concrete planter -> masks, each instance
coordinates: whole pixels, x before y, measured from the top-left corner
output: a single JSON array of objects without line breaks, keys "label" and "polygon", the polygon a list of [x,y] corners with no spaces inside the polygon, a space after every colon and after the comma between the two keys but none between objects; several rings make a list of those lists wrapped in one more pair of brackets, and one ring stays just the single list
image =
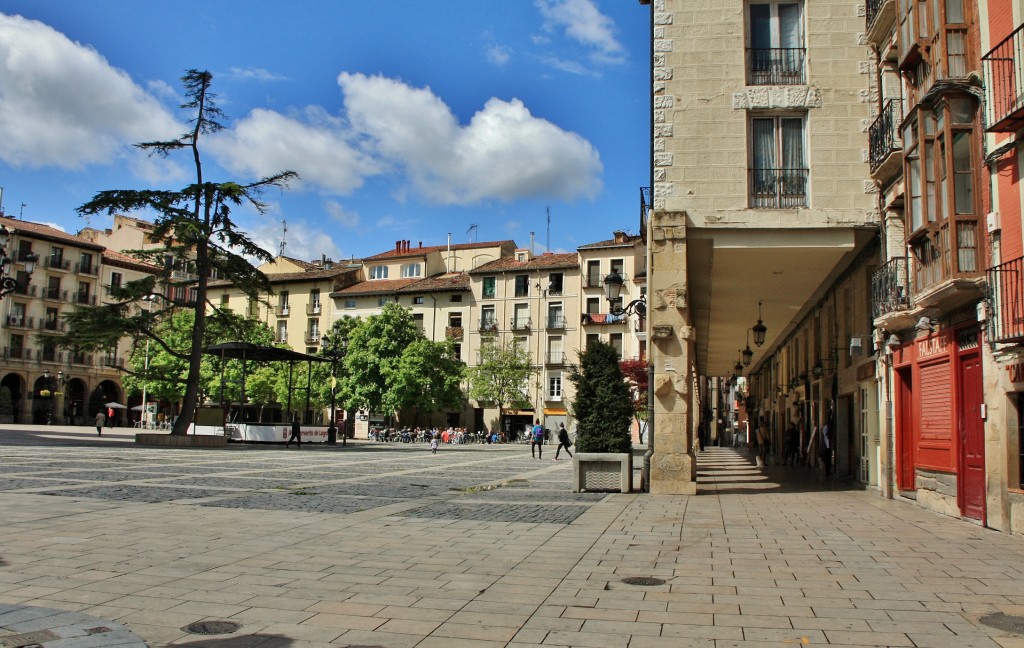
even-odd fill
[{"label": "concrete planter", "polygon": [[573,492],[614,492],[629,493],[632,489],[632,453],[585,453],[577,452],[573,457]]}]

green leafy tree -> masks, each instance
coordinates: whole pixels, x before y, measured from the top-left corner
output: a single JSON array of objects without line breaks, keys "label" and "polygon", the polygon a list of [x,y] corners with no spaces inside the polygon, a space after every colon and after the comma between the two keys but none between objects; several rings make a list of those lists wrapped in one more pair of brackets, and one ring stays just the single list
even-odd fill
[{"label": "green leafy tree", "polygon": [[[182,395],[182,412],[176,419],[172,434],[185,434],[191,422],[203,382],[201,373],[207,323],[207,284],[214,271],[255,300],[271,292],[268,279],[247,260],[268,261],[272,258],[235,224],[231,216],[232,208],[247,204],[262,214],[267,206],[259,199],[266,189],[284,186],[297,175],[289,170],[248,184],[205,179],[200,144],[202,137],[223,130],[221,122],[225,117],[214,101],[216,96],[210,90],[213,77],[208,71],[189,70],[182,79],[187,101],[182,107],[193,112],[190,129],[176,139],[137,144],[139,148],[163,157],[180,152],[189,153],[194,167],[194,182],[178,190],[147,189],[102,191],[76,210],[84,216],[142,211],[156,216],[150,238],[163,244],[163,249],[129,251],[134,256],[164,269],[159,273],[111,291],[111,300],[101,306],[79,309],[68,317],[70,334],[58,341],[64,346],[88,349],[112,349],[123,334],[138,339],[148,338],[170,356],[187,363],[187,376]],[[158,334],[157,324],[184,307],[195,315],[189,345],[170,344]],[[150,309],[141,307],[143,298],[156,292],[166,296]],[[178,281],[174,271],[186,270],[194,279]],[[211,302],[211,317],[220,312]]]},{"label": "green leafy tree", "polygon": [[389,409],[393,401],[389,395],[389,381],[397,370],[403,353],[407,347],[422,336],[409,310],[395,303],[387,303],[380,314],[371,316],[352,328],[348,337],[349,343],[344,360],[345,375],[342,390],[349,404],[379,412],[393,413],[395,409]]},{"label": "green leafy tree", "polygon": [[581,452],[610,453],[625,453],[631,451],[630,421],[635,412],[630,394],[630,387],[620,369],[617,349],[606,343],[596,341],[588,344],[586,349],[580,356],[580,366],[571,368],[570,379],[575,387],[573,411],[578,423],[577,449]]},{"label": "green leafy tree", "polygon": [[[335,401],[338,408],[347,411],[355,406],[353,396],[348,389],[348,382],[343,379],[346,373],[345,362],[347,347],[353,331],[361,322],[360,318],[346,315],[333,322],[330,330],[321,337],[320,355],[331,360],[333,354],[337,363],[335,367]],[[330,405],[332,386],[331,380],[332,362],[314,363],[313,370],[314,393],[318,401],[326,406]]]},{"label": "green leafy tree", "polygon": [[389,410],[414,409],[417,414],[435,412],[456,408],[460,405],[463,395],[461,386],[465,365],[454,356],[454,344],[452,340],[436,342],[422,338],[414,341],[405,349],[395,370],[388,379],[389,389],[385,400]]},{"label": "green leafy tree", "polygon": [[483,402],[496,404],[499,410],[499,422],[506,408],[520,409],[530,407],[531,403],[529,389],[532,380],[539,373],[539,369],[531,365],[531,355],[513,340],[502,339],[480,345],[480,363],[474,367],[470,367],[467,371],[470,398]]}]

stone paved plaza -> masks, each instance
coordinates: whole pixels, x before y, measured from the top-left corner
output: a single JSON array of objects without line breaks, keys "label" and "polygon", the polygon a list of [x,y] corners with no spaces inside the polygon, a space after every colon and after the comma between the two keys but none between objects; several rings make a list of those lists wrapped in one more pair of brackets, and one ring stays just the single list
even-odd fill
[{"label": "stone paved plaza", "polygon": [[[81,428],[6,428],[0,429],[0,646],[13,646],[51,623],[79,629],[73,638],[36,641],[47,648],[165,645],[219,648],[353,646],[439,647],[484,646],[736,647],[813,645],[1024,648],[1024,621],[1024,541],[790,468],[757,469],[745,452],[713,448],[700,457],[700,494],[694,497],[570,493],[571,462],[531,459],[528,446],[443,446],[435,456],[423,445],[352,443],[347,448],[304,445],[302,449],[233,445],[221,450],[146,449],[133,445],[127,429],[97,438]],[[199,635],[185,629],[200,621],[228,621],[240,625],[234,633]]]}]

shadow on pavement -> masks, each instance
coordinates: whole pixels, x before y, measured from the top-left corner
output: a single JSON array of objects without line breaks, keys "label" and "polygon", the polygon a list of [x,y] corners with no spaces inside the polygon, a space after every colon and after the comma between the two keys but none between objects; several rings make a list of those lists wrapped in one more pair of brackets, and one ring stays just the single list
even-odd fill
[{"label": "shadow on pavement", "polygon": [[797,493],[806,492],[864,490],[858,485],[830,477],[805,466],[773,466],[756,467],[754,454],[745,448],[709,447],[697,454],[697,490],[699,494]]}]

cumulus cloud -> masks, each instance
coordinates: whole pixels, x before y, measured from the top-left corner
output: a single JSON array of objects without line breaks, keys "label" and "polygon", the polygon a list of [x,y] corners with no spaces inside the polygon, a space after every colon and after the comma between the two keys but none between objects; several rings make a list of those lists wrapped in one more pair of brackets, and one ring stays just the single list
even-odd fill
[{"label": "cumulus cloud", "polygon": [[37,168],[50,165],[70,169],[80,169],[88,165],[111,163],[129,144],[175,137],[184,129],[159,102],[137,85],[122,71],[114,68],[92,48],[73,41],[43,23],[21,17],[0,14],[0,87],[0,159],[14,167]]},{"label": "cumulus cloud", "polygon": [[236,79],[263,82],[272,82],[286,80],[287,77],[267,70],[262,68],[243,68],[233,67],[227,72],[225,76]]},{"label": "cumulus cloud", "polygon": [[496,44],[491,46],[487,50],[487,60],[491,63],[500,67],[505,65],[510,61],[511,50],[505,46]]},{"label": "cumulus cloud", "polygon": [[361,220],[358,213],[347,209],[337,201],[330,200],[325,203],[325,209],[332,220],[347,228],[354,228],[358,226]]},{"label": "cumulus cloud", "polygon": [[[290,257],[309,261],[320,258],[324,255],[335,260],[344,258],[343,254],[332,239],[319,225],[311,227],[304,221],[290,219],[287,223],[288,231],[284,254]],[[264,219],[248,225],[246,229],[251,237],[260,247],[276,256],[280,250],[282,227],[279,221]]]},{"label": "cumulus cloud", "polygon": [[438,204],[471,204],[490,199],[512,200],[533,197],[551,197],[569,199],[594,196],[599,189],[602,166],[596,149],[585,139],[533,115],[521,101],[492,98],[464,125],[459,124],[451,109],[428,88],[414,88],[394,79],[378,76],[343,73],[337,79],[345,94],[345,103],[351,126],[371,140],[377,153],[390,163],[404,169],[411,184],[419,194]]},{"label": "cumulus cloud", "polygon": [[296,171],[300,177],[297,188],[308,184],[336,194],[348,194],[362,186],[366,177],[383,171],[382,165],[349,143],[350,134],[345,132],[338,120],[330,116],[322,108],[312,107],[297,116],[287,116],[271,110],[257,109],[235,123],[232,130],[223,132],[208,141],[208,147],[215,155],[219,163],[233,173],[264,177],[286,170]]},{"label": "cumulus cloud", "polygon": [[613,62],[622,59],[623,48],[616,38],[614,32],[614,23],[609,17],[602,14],[592,0],[535,0],[535,4],[543,17],[545,30],[552,31],[563,29],[568,37],[592,49],[594,57],[603,62]]}]

